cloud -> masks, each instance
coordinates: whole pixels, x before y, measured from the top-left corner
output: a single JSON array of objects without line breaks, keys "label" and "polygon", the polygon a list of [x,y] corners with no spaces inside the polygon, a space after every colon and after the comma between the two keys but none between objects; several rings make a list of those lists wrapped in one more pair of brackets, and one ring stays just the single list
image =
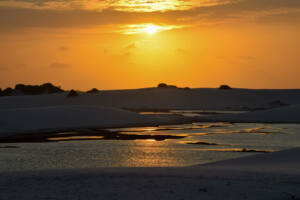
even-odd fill
[{"label": "cloud", "polygon": [[22,63],[17,63],[19,64],[13,64],[8,66],[10,67],[6,66],[0,66],[0,71],[12,71],[16,70],[16,71],[24,69],[28,67],[26,64]]},{"label": "cloud", "polygon": [[129,44],[126,48],[127,49],[133,49],[137,48],[136,44],[134,43]]},{"label": "cloud", "polygon": [[153,1],[143,0],[0,0],[0,6],[8,6],[13,7],[15,6],[23,8],[32,8],[42,10],[50,9],[59,10],[96,10],[101,11],[106,9],[110,9],[119,11],[134,12],[156,12],[154,11],[164,12],[172,10],[187,10],[196,7],[204,7],[216,5],[229,3],[234,0],[177,0],[157,0]]},{"label": "cloud", "polygon": [[49,67],[54,68],[60,69],[65,68],[69,68],[70,66],[70,65],[63,63],[59,62],[55,62],[49,65],[51,66]]},{"label": "cloud", "polygon": [[[187,9],[182,9],[178,4],[177,9],[166,10],[164,11],[143,12],[131,10],[116,9],[115,4],[120,1],[113,0],[99,1],[106,5],[100,9],[86,9],[84,1],[64,0],[24,0],[22,1],[11,1],[13,2],[30,3],[36,5],[31,7],[18,6],[18,4],[7,6],[0,6],[0,31],[4,31],[11,30],[29,28],[75,28],[92,27],[104,25],[154,23],[160,24],[181,25],[193,25],[230,22],[233,21],[243,22],[252,21],[274,23],[287,23],[285,22],[295,23],[300,22],[300,0],[232,0],[206,1],[207,5],[195,5]],[[55,4],[64,4],[66,8],[51,8],[40,9],[36,8],[37,4],[42,6],[51,3]],[[193,1],[182,0],[184,3]],[[146,1],[150,3],[155,1]]]},{"label": "cloud", "polygon": [[247,56],[240,56],[239,58],[242,60],[247,60],[245,61],[253,60],[256,58],[254,57],[249,55]]},{"label": "cloud", "polygon": [[64,46],[60,46],[59,49],[61,51],[68,51],[70,49],[68,47]]}]

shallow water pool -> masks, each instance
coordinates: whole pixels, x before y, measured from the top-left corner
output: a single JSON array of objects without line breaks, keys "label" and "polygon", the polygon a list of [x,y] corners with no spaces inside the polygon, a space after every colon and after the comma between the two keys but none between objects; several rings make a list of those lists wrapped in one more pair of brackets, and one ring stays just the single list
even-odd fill
[{"label": "shallow water pool", "polygon": [[191,124],[175,125],[152,127],[143,127],[116,129],[112,130],[127,134],[176,135],[182,135],[187,137],[180,139],[169,139],[161,141],[151,140],[106,140],[86,141],[53,142],[49,143],[26,143],[0,144],[0,171],[38,170],[47,169],[85,168],[108,167],[152,167],[175,166],[187,166],[217,161],[232,158],[266,152],[276,151],[300,146],[300,124],[258,124],[238,123],[234,124],[228,123],[195,123]]}]

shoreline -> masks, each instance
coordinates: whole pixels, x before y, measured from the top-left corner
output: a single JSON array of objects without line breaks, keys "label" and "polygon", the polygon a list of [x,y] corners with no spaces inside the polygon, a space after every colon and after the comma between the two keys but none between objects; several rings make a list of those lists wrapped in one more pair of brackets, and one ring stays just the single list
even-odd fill
[{"label": "shoreline", "polygon": [[151,123],[136,123],[124,125],[102,126],[89,126],[77,127],[63,128],[43,129],[30,131],[18,132],[4,132],[0,134],[3,135],[15,136],[29,134],[46,134],[60,132],[69,132],[75,130],[82,130],[97,129],[101,130],[114,129],[128,128],[141,127],[156,127],[168,125],[179,125],[197,123],[226,123],[233,124],[237,123],[256,124],[289,124],[293,125],[293,124],[297,125],[300,124],[300,120],[299,122],[289,122],[281,121],[277,122],[269,121],[253,121],[235,120],[231,120],[203,119],[192,119],[186,118],[186,119],[178,121],[166,122],[159,123],[155,122]]}]

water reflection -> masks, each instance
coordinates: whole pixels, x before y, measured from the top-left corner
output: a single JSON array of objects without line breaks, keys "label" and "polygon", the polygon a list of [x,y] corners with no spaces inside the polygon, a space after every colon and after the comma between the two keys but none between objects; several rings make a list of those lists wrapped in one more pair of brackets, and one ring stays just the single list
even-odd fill
[{"label": "water reflection", "polygon": [[[57,143],[18,143],[18,148],[1,148],[0,155],[0,171],[68,168],[118,167],[185,166],[222,160],[248,155],[252,153],[261,153],[280,150],[300,146],[300,124],[254,124],[238,123],[234,124],[210,123],[196,123],[189,124],[153,127],[138,127],[127,129],[118,129],[121,131],[142,131],[137,133],[142,135],[144,130],[153,135],[162,133],[175,135],[176,134],[185,134],[189,137],[178,139],[167,139],[163,141],[154,141],[152,137],[140,140],[108,140],[86,141],[61,142]],[[256,132],[274,132],[276,131],[281,133],[267,134],[256,134]],[[212,134],[215,133],[226,132],[226,134]],[[213,133],[204,135],[203,133]]]},{"label": "water reflection", "polygon": [[175,166],[182,165],[180,157],[182,155],[178,155],[177,151],[174,151],[173,146],[172,148],[172,143],[168,141],[158,142],[154,140],[141,140],[137,141],[134,141],[128,150],[129,154],[123,157],[122,156],[121,165],[123,166],[127,166],[142,167],[147,166],[151,167],[166,166]]},{"label": "water reflection", "polygon": [[215,110],[171,110],[163,112],[161,111],[157,112],[153,111],[143,111],[139,112],[140,114],[147,115],[171,115],[169,114],[177,115],[181,115],[187,117],[205,116],[217,115],[222,114],[240,114],[249,112],[247,111],[233,111]]},{"label": "water reflection", "polygon": [[47,139],[50,141],[65,141],[80,140],[91,140],[102,139],[105,137],[103,136],[73,136],[69,137],[52,137]]}]

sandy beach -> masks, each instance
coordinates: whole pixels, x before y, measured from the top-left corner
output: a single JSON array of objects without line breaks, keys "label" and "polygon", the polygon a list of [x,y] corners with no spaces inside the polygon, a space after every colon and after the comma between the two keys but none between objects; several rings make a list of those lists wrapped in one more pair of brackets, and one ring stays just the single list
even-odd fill
[{"label": "sandy beach", "polygon": [[82,169],[42,171],[7,173],[1,173],[0,176],[1,199],[115,199],[184,199],[209,199],[213,200],[222,199],[229,199],[233,200],[244,199],[280,199],[284,200],[291,199],[298,199],[300,195],[300,163],[299,156],[300,148],[273,153],[246,157],[198,166],[175,168],[116,168]]}]

